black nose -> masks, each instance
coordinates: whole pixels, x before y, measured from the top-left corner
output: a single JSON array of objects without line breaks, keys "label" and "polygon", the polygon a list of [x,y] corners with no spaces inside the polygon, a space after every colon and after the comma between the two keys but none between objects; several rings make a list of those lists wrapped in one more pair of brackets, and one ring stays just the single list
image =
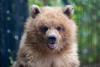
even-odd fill
[{"label": "black nose", "polygon": [[56,40],[56,37],[54,36],[49,36],[48,39],[48,43],[51,44],[55,44]]}]

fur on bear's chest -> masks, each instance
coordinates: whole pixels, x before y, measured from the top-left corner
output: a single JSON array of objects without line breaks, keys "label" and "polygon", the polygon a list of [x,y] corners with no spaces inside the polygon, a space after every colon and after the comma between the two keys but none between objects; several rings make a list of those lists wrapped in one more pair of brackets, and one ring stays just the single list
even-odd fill
[{"label": "fur on bear's chest", "polygon": [[43,59],[35,61],[31,63],[32,66],[30,67],[66,67],[66,63],[67,64],[65,61],[57,59],[52,59],[48,58],[50,59],[44,59],[43,61]]},{"label": "fur on bear's chest", "polygon": [[[66,58],[68,57],[64,58],[60,57],[58,58],[56,57],[52,58],[48,58],[44,57],[46,58],[40,58],[34,59],[31,63],[29,60],[28,64],[32,66],[29,67],[73,67],[68,65],[73,64],[73,62],[75,62],[73,59],[72,61],[68,59]],[[70,59],[71,59],[71,58],[70,57]]]}]

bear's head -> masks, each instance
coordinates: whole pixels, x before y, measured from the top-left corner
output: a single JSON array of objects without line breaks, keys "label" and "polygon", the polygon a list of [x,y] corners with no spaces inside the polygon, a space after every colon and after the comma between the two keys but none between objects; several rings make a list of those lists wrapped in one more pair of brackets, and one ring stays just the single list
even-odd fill
[{"label": "bear's head", "polygon": [[60,53],[61,51],[65,51],[70,49],[73,44],[76,43],[76,25],[72,19],[71,17],[73,13],[73,7],[71,5],[67,5],[63,8],[53,7],[45,7],[39,8],[38,6],[34,5],[32,7],[31,13],[31,17],[26,24],[26,30],[25,30],[27,34],[26,44],[30,45],[36,49],[37,51],[51,53],[49,52],[54,53]]}]

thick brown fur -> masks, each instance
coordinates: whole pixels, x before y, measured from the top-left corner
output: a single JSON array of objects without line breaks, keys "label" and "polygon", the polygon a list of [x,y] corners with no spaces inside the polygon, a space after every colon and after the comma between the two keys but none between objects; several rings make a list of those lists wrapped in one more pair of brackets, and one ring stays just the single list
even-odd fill
[{"label": "thick brown fur", "polygon": [[[64,11],[59,8],[42,8],[41,11],[40,15],[39,13],[35,18],[30,17],[27,21],[25,27],[24,33],[22,38],[19,50],[17,60],[14,66],[15,67],[79,67],[79,63],[77,51],[77,27],[74,21],[65,14],[62,12]],[[47,44],[46,33],[41,33],[40,29],[41,29],[42,26],[47,26],[52,32],[52,30],[56,30],[57,34],[57,37],[59,37],[59,35],[61,39],[58,38],[59,40],[59,42],[56,49],[51,49],[47,47]],[[60,32],[55,29],[59,26],[65,29],[61,30]]]}]

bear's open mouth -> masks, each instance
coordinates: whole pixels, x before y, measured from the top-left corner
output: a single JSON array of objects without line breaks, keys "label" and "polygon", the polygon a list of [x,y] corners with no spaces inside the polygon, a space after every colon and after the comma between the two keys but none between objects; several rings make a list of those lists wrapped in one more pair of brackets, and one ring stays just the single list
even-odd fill
[{"label": "bear's open mouth", "polygon": [[53,49],[55,49],[57,46],[57,44],[48,44],[48,48]]}]

